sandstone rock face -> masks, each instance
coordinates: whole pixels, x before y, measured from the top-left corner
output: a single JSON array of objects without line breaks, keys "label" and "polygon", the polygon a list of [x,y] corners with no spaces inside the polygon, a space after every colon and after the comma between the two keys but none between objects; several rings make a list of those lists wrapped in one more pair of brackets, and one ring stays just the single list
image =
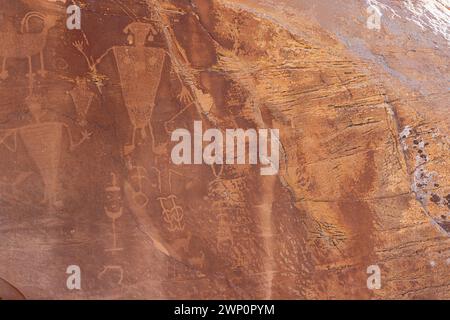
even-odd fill
[{"label": "sandstone rock face", "polygon": [[[415,1],[192,0],[78,1],[82,15],[81,30],[67,30],[66,3],[46,0],[0,0],[0,56],[2,63],[0,92],[0,298],[65,299],[409,299],[450,299],[449,73],[449,4],[445,0]],[[279,129],[280,167],[277,176],[260,175],[260,165],[214,164],[173,164],[171,132],[182,127],[193,133],[194,121],[201,121],[203,129]],[[366,22],[373,6],[382,13],[380,30],[367,28]],[[81,289],[69,290],[70,266],[78,266],[81,273]],[[374,266],[380,274],[380,287],[376,290],[367,283]]]}]

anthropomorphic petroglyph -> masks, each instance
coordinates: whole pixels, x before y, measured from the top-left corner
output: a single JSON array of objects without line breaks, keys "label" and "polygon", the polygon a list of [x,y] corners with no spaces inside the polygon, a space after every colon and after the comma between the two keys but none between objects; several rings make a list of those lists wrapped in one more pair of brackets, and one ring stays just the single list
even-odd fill
[{"label": "anthropomorphic petroglyph", "polygon": [[[6,132],[4,136],[0,141],[7,149],[13,152],[17,152],[17,133],[21,138],[27,151],[39,170],[44,183],[44,198],[42,202],[57,207],[61,207],[62,202],[57,200],[58,176],[58,171],[61,155],[63,132],[65,128],[69,138],[69,145],[71,152],[84,142],[90,138],[91,134],[83,130],[81,140],[76,143],[74,142],[71,130],[67,124],[60,122],[53,122],[41,121],[45,113],[43,106],[44,102],[42,96],[32,95],[27,98],[25,102],[33,118],[33,123],[14,129],[2,130]],[[13,146],[7,143],[7,137],[12,137],[13,141]]]},{"label": "anthropomorphic petroglyph", "polygon": [[[133,128],[131,142],[123,148],[125,155],[132,153],[140,141],[144,141],[150,135],[153,153],[158,154],[162,152],[160,147],[156,145],[152,122],[152,115],[156,105],[156,99],[166,58],[170,58],[171,74],[175,75],[181,86],[181,90],[178,96],[179,101],[185,105],[170,121],[172,121],[188,108],[194,104],[201,113],[208,113],[214,103],[210,95],[202,92],[198,87],[193,72],[188,65],[189,63],[183,50],[170,30],[166,14],[184,14],[175,10],[168,11],[160,8],[156,2],[153,13],[154,19],[152,23],[134,22],[130,23],[124,30],[128,37],[129,46],[115,46],[109,49],[99,58],[95,60],[91,57],[87,57],[78,44],[75,45],[83,54],[92,72],[96,71],[96,67],[108,53],[112,51],[117,65],[124,102]],[[159,30],[166,42],[167,49],[148,46],[145,44],[153,42]]]},{"label": "anthropomorphic petroglyph", "polygon": [[104,249],[107,251],[114,252],[123,250],[123,248],[118,248],[117,243],[116,220],[120,218],[123,214],[122,191],[118,184],[117,178],[116,174],[112,173],[112,180],[111,185],[105,188],[106,196],[105,204],[104,209],[106,214],[112,221],[112,229],[113,239],[112,248]]},{"label": "anthropomorphic petroglyph", "polygon": [[133,22],[123,30],[129,35],[129,42],[133,46],[120,46],[112,48],[118,68],[124,100],[133,129],[131,145],[128,146],[128,150],[133,150],[137,142],[137,133],[140,132],[142,140],[147,138],[147,130],[151,137],[153,150],[155,146],[155,140],[151,121],[164,63],[166,55],[164,49],[145,46],[146,41],[152,41],[156,31],[152,25],[147,23]]},{"label": "anthropomorphic petroglyph", "polygon": [[[117,253],[123,251],[124,248],[118,247],[117,241],[116,220],[123,216],[123,212],[122,189],[119,185],[118,179],[116,173],[111,173],[111,184],[105,188],[105,197],[104,210],[106,215],[111,219],[112,223],[112,237],[113,235],[112,244],[110,247],[105,249],[106,252],[110,252],[113,256]],[[118,278],[115,282],[117,285],[121,285],[123,279],[124,271],[123,267],[119,265],[105,265],[102,271],[98,275],[98,280],[104,280],[107,276],[109,280],[110,279],[116,279],[118,273]],[[108,277],[106,274],[112,274]]]},{"label": "anthropomorphic petroglyph", "polygon": [[[139,22],[132,22],[122,31],[128,35],[128,40],[129,46],[115,46],[109,49],[97,59],[87,55],[84,49],[84,45],[88,43],[87,39],[75,42],[73,45],[84,57],[88,65],[91,75],[96,82],[102,80],[97,71],[97,65],[107,56],[109,52],[113,53],[118,70],[125,106],[127,110],[130,121],[133,127],[131,142],[124,147],[125,155],[132,153],[138,142],[138,132],[144,141],[150,133],[152,141],[152,147],[155,148],[155,142],[151,120],[166,55],[165,49],[145,46],[147,42],[152,42],[154,36],[158,33],[152,24]],[[98,89],[101,93],[101,83]]]},{"label": "anthropomorphic petroglyph", "polygon": [[77,122],[80,126],[84,127],[88,124],[86,118],[94,96],[94,92],[90,91],[87,80],[83,78],[77,77],[75,86],[69,93],[74,103],[77,116]]}]

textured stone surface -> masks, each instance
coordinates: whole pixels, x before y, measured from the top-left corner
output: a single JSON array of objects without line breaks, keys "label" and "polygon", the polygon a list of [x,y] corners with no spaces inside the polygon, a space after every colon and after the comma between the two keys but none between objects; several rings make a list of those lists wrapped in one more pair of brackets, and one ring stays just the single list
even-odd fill
[{"label": "textured stone surface", "polygon": [[[208,0],[178,1],[77,1],[82,7],[82,31],[68,31],[65,26],[65,7],[58,1],[30,0],[0,0],[0,58],[7,57],[0,87],[0,292],[2,298],[239,298],[309,299],[326,298],[450,298],[449,93],[448,8],[420,15],[424,1],[413,1],[409,6],[399,1]],[[279,176],[261,176],[256,165],[174,165],[170,158],[170,132],[177,128],[192,128],[194,120],[202,120],[204,128],[279,128],[282,147]],[[377,4],[383,11],[381,31],[366,29],[367,5]],[[67,290],[67,266],[79,265],[82,273],[82,290]],[[369,265],[380,266],[382,289],[369,291],[366,284]],[[40,51],[46,72],[40,70]]]}]

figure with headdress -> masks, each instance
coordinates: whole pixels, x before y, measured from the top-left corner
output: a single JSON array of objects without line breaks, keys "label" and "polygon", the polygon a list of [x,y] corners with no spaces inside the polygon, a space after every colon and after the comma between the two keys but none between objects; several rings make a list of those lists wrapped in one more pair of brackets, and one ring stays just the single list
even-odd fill
[{"label": "figure with headdress", "polygon": [[12,147],[6,143],[6,138],[0,141],[8,149],[13,152],[17,152],[17,134],[19,135],[28,153],[35,163],[39,170],[44,183],[44,196],[43,203],[49,203],[56,207],[61,207],[61,202],[57,200],[58,170],[61,156],[63,132],[65,128],[69,138],[69,146],[71,151],[75,150],[77,147],[90,138],[91,134],[86,131],[82,131],[82,138],[78,143],[74,143],[72,133],[68,125],[62,122],[45,121],[43,118],[46,112],[43,108],[44,100],[41,96],[34,94],[26,98],[25,102],[32,116],[33,123],[18,128],[5,130],[5,137],[14,137],[14,143]]}]

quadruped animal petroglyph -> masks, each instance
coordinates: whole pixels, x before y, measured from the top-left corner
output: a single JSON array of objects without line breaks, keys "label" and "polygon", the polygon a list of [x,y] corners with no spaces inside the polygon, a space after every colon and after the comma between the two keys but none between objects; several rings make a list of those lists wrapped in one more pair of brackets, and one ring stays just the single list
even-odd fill
[{"label": "quadruped animal petroglyph", "polygon": [[[49,30],[56,25],[57,17],[52,15],[47,15],[37,12],[28,12],[22,20],[20,32],[16,31],[13,26],[9,26],[6,31],[0,31],[0,41],[2,44],[0,47],[0,57],[2,57],[2,67],[0,75],[0,79],[6,80],[9,74],[6,68],[7,59],[13,58],[28,59],[28,72],[27,76],[31,79],[34,75],[32,67],[32,57],[39,54],[40,64],[39,75],[43,76],[47,75],[44,62],[44,55],[43,51],[46,43]],[[43,22],[43,29],[38,33],[30,33],[29,26],[29,21],[34,18],[41,19]]]}]

